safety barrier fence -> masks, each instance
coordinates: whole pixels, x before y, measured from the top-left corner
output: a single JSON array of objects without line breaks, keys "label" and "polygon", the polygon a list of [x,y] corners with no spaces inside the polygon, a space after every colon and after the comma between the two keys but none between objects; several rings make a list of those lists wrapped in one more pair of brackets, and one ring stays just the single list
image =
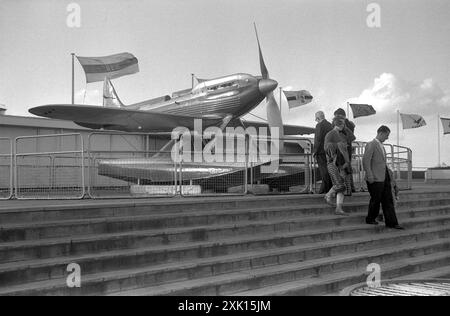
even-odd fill
[{"label": "safety barrier fence", "polygon": [[[118,133],[91,133],[88,137],[88,169],[87,184],[89,198],[111,198],[162,197],[169,197],[177,195],[177,175],[178,166],[171,156],[171,151],[165,150],[149,150],[149,136],[168,136],[164,134]],[[113,144],[120,144],[120,149],[115,149]]]},{"label": "safety barrier fence", "polygon": [[[412,187],[412,150],[406,147],[389,144],[384,144],[386,154],[386,158],[389,168],[393,171],[393,175],[399,189],[402,190],[410,190]],[[367,142],[354,142],[353,145],[354,150],[352,163],[354,180],[356,188],[362,191],[367,191],[367,185],[365,181],[365,172],[363,166],[363,159],[366,143]]]},{"label": "safety barrier fence", "polygon": [[[15,139],[14,171],[15,185],[15,197],[18,199],[78,199],[83,198],[85,194],[84,163],[84,149],[82,135],[73,133],[75,134],[62,134],[31,136],[19,137]],[[54,149],[58,146],[58,150]]]},{"label": "safety barrier fence", "polygon": [[1,137],[0,140],[0,200],[10,199],[13,194],[13,149],[12,141],[8,138]]},{"label": "safety barrier fence", "polygon": [[268,163],[263,164],[256,162],[249,162],[250,176],[249,188],[253,194],[287,194],[314,193],[316,189],[315,184],[317,166],[312,156],[313,145],[311,140],[307,138],[289,137],[281,138],[285,151],[279,154]]},{"label": "safety barrier fence", "polygon": [[[288,137],[281,139],[285,151],[280,155],[278,148],[272,148],[271,138],[248,135],[229,143],[229,138],[200,139],[200,150],[195,146],[196,136],[181,136],[167,145],[168,133],[155,133],[151,134],[133,133],[95,132],[84,137],[80,134],[60,134],[17,137],[14,142],[7,138],[0,138],[0,198],[35,199],[125,198],[226,195],[243,195],[249,193],[258,195],[314,193],[318,191],[321,179],[317,164],[312,155],[313,143],[309,138]],[[409,148],[386,144],[387,161],[393,171],[400,189],[411,189],[412,175],[412,152]],[[357,191],[367,191],[362,161],[366,142],[354,142],[353,147],[352,164],[354,184]]]}]

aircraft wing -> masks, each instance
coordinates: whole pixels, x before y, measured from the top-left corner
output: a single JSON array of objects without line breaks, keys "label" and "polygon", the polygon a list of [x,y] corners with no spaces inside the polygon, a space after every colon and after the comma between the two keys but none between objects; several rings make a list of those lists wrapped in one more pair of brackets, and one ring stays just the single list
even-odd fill
[{"label": "aircraft wing", "polygon": [[[315,128],[302,126],[294,125],[288,125],[284,124],[284,135],[286,136],[299,135],[307,135],[314,134],[315,132]],[[251,121],[243,121],[243,125],[246,127],[252,126],[257,128],[261,127],[264,127],[269,128],[269,127],[268,123]],[[235,127],[237,126],[239,125],[235,125]]]},{"label": "aircraft wing", "polygon": [[[104,129],[125,131],[130,132],[171,132],[174,128],[182,126],[193,130],[194,117],[190,117],[167,114],[151,111],[147,111],[133,110],[125,108],[112,108],[88,105],[56,104],[54,105],[45,105],[32,108],[28,111],[34,115],[56,119],[67,120],[72,121],[81,126],[96,129],[104,128]],[[209,118],[203,120],[203,126],[208,126],[220,124],[222,118]]]}]

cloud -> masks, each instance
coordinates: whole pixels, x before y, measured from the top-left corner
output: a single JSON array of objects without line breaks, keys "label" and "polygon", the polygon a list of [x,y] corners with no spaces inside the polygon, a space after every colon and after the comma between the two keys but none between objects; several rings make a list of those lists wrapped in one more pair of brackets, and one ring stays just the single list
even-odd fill
[{"label": "cloud", "polygon": [[[424,116],[436,115],[439,113],[445,115],[450,114],[450,91],[445,91],[431,78],[424,79],[422,82],[417,82],[407,81],[397,77],[391,73],[384,73],[375,79],[372,85],[363,91],[358,97],[349,99],[349,102],[372,104],[377,111],[377,121],[394,122],[396,119],[396,111],[399,110],[403,113],[418,114]],[[361,120],[361,124],[368,124],[372,120]]]},{"label": "cloud", "polygon": [[[369,140],[374,137],[377,127],[383,124],[390,126],[392,131],[389,143],[396,143],[397,134],[396,129],[397,109],[406,114],[418,114],[423,116],[427,122],[427,126],[416,129],[403,130],[400,124],[399,139],[400,145],[411,148],[413,152],[413,167],[428,167],[437,165],[437,134],[437,114],[450,117],[450,90],[445,91],[431,78],[427,78],[420,82],[408,81],[398,77],[391,73],[384,73],[375,79],[371,86],[361,92],[360,96],[347,100],[351,102],[372,104],[377,111],[375,116],[362,117],[354,120],[357,126],[357,138],[361,140]],[[445,146],[449,140],[441,136],[441,162],[450,163],[450,146]]]}]

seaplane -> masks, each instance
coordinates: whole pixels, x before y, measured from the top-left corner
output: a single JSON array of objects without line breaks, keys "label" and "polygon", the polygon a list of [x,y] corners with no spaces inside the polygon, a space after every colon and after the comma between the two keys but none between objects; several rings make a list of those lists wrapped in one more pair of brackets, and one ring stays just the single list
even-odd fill
[{"label": "seaplane", "polygon": [[[141,133],[170,132],[181,126],[191,130],[195,128],[195,120],[201,120],[203,128],[216,127],[223,131],[228,127],[278,128],[281,139],[288,135],[308,135],[314,133],[314,128],[294,125],[284,125],[279,107],[273,93],[279,83],[270,77],[263,56],[257,29],[254,25],[258,49],[261,76],[244,73],[238,73],[200,82],[190,89],[186,89],[145,101],[128,105],[123,104],[110,80],[105,79],[104,90],[104,106],[77,104],[60,104],[44,105],[31,108],[29,112],[35,115],[55,119],[68,120],[86,128]],[[173,178],[173,168],[165,153],[176,144],[176,140],[170,140],[160,151],[152,157],[132,160],[110,160],[99,163],[99,174],[141,184],[161,184],[170,182]],[[195,163],[184,164],[183,181],[187,181],[191,184],[195,183],[207,187],[210,182],[224,176],[229,177],[240,178],[245,171],[241,164],[222,162],[224,163]],[[267,123],[243,120],[243,117],[257,107],[265,99],[266,102]],[[261,164],[255,163],[254,175],[258,180],[284,176],[292,176],[296,171],[279,168],[276,175],[263,175],[260,171]],[[283,153],[292,144],[282,141],[278,149]],[[313,97],[308,94],[301,96],[310,102]]]}]

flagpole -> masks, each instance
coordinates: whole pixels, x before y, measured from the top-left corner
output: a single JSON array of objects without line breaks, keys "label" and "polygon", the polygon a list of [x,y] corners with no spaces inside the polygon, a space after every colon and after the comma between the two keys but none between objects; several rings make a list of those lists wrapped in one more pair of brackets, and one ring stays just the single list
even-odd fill
[{"label": "flagpole", "polygon": [[440,121],[440,116],[439,114],[437,115],[438,119],[437,121],[438,127],[438,140],[437,138],[438,144],[438,167],[442,166],[441,165],[441,158],[440,141],[440,125],[439,127]]},{"label": "flagpole", "polygon": [[347,102],[347,118],[350,119],[349,106],[349,102]]},{"label": "flagpole", "polygon": [[75,80],[74,75],[75,77],[74,72],[74,60],[75,54],[73,53],[71,53],[72,59],[72,86],[71,101],[73,105],[74,103],[74,78]]},{"label": "flagpole", "polygon": [[[397,111],[397,161],[399,161],[399,156],[400,150],[399,146],[400,146],[399,142],[400,134],[400,112],[398,108]],[[400,168],[398,163],[397,177],[400,178]],[[392,155],[395,156],[395,151]],[[393,161],[394,159],[395,158],[393,156]]]},{"label": "flagpole", "polygon": [[192,90],[194,87],[194,75],[195,74],[191,73],[191,82]]},{"label": "flagpole", "polygon": [[279,93],[279,97],[280,103],[279,101],[280,113],[281,111],[282,94],[282,87],[279,87],[280,95]]},{"label": "flagpole", "polygon": [[397,112],[397,148],[399,145],[399,136],[400,130],[399,126],[400,120],[400,113],[398,109]]}]

